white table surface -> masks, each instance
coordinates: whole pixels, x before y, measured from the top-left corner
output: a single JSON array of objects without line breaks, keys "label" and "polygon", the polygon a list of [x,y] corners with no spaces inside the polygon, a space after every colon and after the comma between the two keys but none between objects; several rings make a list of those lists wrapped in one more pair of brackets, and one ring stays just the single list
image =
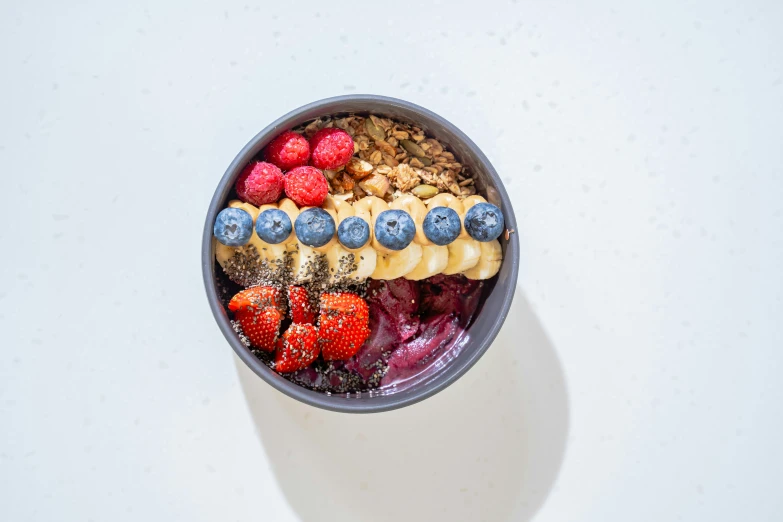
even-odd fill
[{"label": "white table surface", "polygon": [[[783,202],[783,5],[779,2],[566,2],[327,3],[145,2],[3,2],[0,8],[0,331],[0,519],[10,521],[238,520],[291,521],[445,520],[628,521],[777,521],[783,519],[781,484],[783,421]],[[477,366],[452,388],[421,404],[381,416],[348,416],[315,410],[280,396],[237,362],[212,319],[202,288],[199,260],[202,220],[217,180],[245,142],[274,118],[309,101],[343,93],[374,93],[400,97],[426,106],[456,123],[483,148],[507,183],[519,221],[522,260],[517,297],[501,336]]]}]

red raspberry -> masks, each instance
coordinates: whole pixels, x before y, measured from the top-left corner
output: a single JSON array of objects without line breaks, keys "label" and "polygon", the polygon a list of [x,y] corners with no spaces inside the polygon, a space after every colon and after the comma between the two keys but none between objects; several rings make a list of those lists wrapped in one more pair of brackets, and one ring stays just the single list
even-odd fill
[{"label": "red raspberry", "polygon": [[270,142],[267,146],[265,152],[265,160],[284,170],[289,170],[299,166],[307,165],[310,155],[310,148],[306,138],[299,134],[291,131],[285,131]]},{"label": "red raspberry", "polygon": [[310,148],[312,152],[311,164],[317,168],[333,170],[338,168],[347,164],[353,155],[354,151],[354,145],[353,140],[347,132],[337,128],[324,128],[315,133],[310,141]]},{"label": "red raspberry", "polygon": [[285,190],[286,195],[300,207],[307,206],[321,206],[327,196],[329,187],[327,180],[321,171],[311,166],[302,166],[291,170],[284,176]]},{"label": "red raspberry", "polygon": [[276,166],[270,163],[262,162],[252,162],[243,170],[236,183],[236,192],[241,200],[257,206],[276,202],[279,198],[283,189],[283,175],[280,169]]}]

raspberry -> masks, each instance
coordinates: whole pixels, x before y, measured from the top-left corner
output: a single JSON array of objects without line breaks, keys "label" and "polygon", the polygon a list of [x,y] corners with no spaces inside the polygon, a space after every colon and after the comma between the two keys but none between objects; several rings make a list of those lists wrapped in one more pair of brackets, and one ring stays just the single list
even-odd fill
[{"label": "raspberry", "polygon": [[309,206],[320,207],[323,203],[328,193],[329,186],[327,181],[322,172],[314,167],[306,166],[302,166],[291,170],[284,176],[285,190],[287,197],[294,201],[300,207]]},{"label": "raspberry", "polygon": [[289,170],[301,166],[307,165],[310,155],[310,148],[306,138],[299,134],[291,131],[285,131],[270,142],[267,146],[265,152],[265,160],[284,170]]},{"label": "raspberry", "polygon": [[315,133],[310,141],[310,148],[312,152],[311,164],[317,168],[333,170],[345,165],[349,162],[354,152],[354,144],[350,135],[346,132],[340,129],[334,128],[324,128]]},{"label": "raspberry", "polygon": [[270,163],[262,162],[252,162],[243,170],[236,183],[236,191],[240,199],[256,206],[277,202],[282,192],[283,186],[283,175],[280,169],[276,166]]}]

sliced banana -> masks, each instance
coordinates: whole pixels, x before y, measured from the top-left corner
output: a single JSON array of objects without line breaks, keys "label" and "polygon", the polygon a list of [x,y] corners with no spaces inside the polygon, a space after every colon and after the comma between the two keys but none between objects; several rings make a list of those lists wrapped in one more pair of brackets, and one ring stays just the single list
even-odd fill
[{"label": "sliced banana", "polygon": [[449,255],[447,266],[443,269],[442,273],[448,275],[460,273],[474,267],[478,262],[481,255],[481,249],[478,241],[471,239],[457,239],[447,246]]},{"label": "sliced banana", "polygon": [[[497,240],[481,243],[471,238],[463,227],[459,238],[447,246],[437,246],[427,239],[421,228],[428,209],[442,206],[454,209],[463,221],[466,211],[475,204],[486,201],[482,196],[472,196],[461,200],[451,194],[441,193],[424,202],[412,195],[403,195],[389,205],[381,198],[370,196],[363,198],[352,204],[329,196],[322,207],[333,216],[336,226],[348,216],[356,216],[365,220],[370,228],[370,241],[361,249],[348,249],[339,243],[337,235],[326,245],[314,249],[299,242],[294,231],[281,244],[269,244],[260,239],[254,229],[249,241],[257,250],[261,260],[266,260],[270,266],[284,266],[286,256],[291,256],[293,280],[298,283],[313,280],[315,264],[320,256],[325,256],[329,269],[331,283],[346,278],[360,280],[370,278],[387,280],[402,277],[412,280],[421,280],[440,273],[449,275],[460,273],[471,279],[487,279],[498,273],[502,260],[502,251]],[[380,244],[374,237],[375,216],[390,208],[405,210],[413,218],[417,228],[413,242],[402,251],[393,251]],[[265,205],[259,208],[234,199],[227,206],[245,210],[256,220],[261,211],[271,208],[277,208],[287,213],[293,224],[301,211],[291,199],[284,198],[275,205]],[[247,247],[228,247],[215,241],[216,260],[224,269],[231,256]]]},{"label": "sliced banana", "polygon": [[[462,201],[452,194],[448,193],[441,193],[426,201],[427,208],[432,209],[438,207],[445,207],[453,209],[459,215],[461,224],[463,222],[466,210]],[[472,239],[462,225],[460,234],[457,238],[461,239]]]},{"label": "sliced banana", "polygon": [[290,245],[295,245],[298,241],[295,230],[294,231],[293,226],[299,213],[299,209],[293,201],[287,198],[282,198],[277,204],[277,208],[287,214],[292,224],[292,231],[288,238],[281,244]]},{"label": "sliced banana", "polygon": [[422,256],[422,246],[412,242],[409,246],[402,250],[387,254],[377,252],[377,258],[375,270],[371,274],[372,279],[389,280],[401,277],[412,271],[420,263]]},{"label": "sliced banana", "polygon": [[376,279],[389,280],[401,277],[415,269],[422,257],[422,246],[413,242],[404,249],[399,251],[389,249],[380,244],[375,237],[374,230],[375,220],[380,213],[391,208],[383,199],[373,196],[368,196],[353,204],[356,215],[371,215],[370,226],[371,244],[376,253],[376,266],[370,277]]},{"label": "sliced banana", "polygon": [[323,255],[312,248],[298,241],[292,249],[289,245],[288,250],[292,260],[292,275],[294,283],[301,283],[309,281],[313,279],[315,265],[319,256]]},{"label": "sliced banana", "polygon": [[499,271],[502,261],[502,251],[501,246],[498,240],[493,240],[488,242],[479,242],[481,253],[477,264],[472,268],[462,272],[468,279],[483,280],[491,278]]},{"label": "sliced banana", "polygon": [[250,214],[252,218],[254,223],[260,212],[260,209],[249,203],[243,202],[240,200],[232,200],[228,203],[228,207],[233,208],[238,208],[246,211]]},{"label": "sliced banana", "polygon": [[422,200],[415,196],[411,195],[402,195],[389,204],[390,208],[398,210],[404,210],[410,215],[414,222],[416,227],[416,233],[414,237],[414,241],[419,244],[424,246],[433,244],[426,236],[423,229],[423,222],[429,209]]},{"label": "sliced banana", "polygon": [[371,276],[375,270],[377,263],[377,253],[371,246],[367,246],[355,254],[354,252],[357,269],[353,272],[352,277],[357,280],[363,280],[371,277]]},{"label": "sliced banana", "polygon": [[415,268],[403,276],[409,280],[420,280],[442,273],[448,264],[449,256],[449,252],[447,246],[430,245],[432,246],[422,246],[422,258]]},{"label": "sliced banana", "polygon": [[426,237],[423,228],[423,222],[429,209],[422,200],[412,195],[402,195],[391,203],[390,208],[408,211],[416,225],[416,234],[413,241],[422,246],[422,256],[418,265],[411,271],[402,277],[411,280],[420,280],[441,273],[448,263],[449,252],[447,247],[436,245]]},{"label": "sliced banana", "polygon": [[[374,271],[377,257],[374,249],[368,244],[359,249],[348,249],[341,244],[335,233],[335,238],[326,252],[326,256],[328,264],[331,284],[345,279],[362,280],[368,278]],[[323,208],[335,218],[335,223],[338,228],[340,222],[348,217],[355,215],[353,206],[343,201],[328,196]],[[366,220],[365,216],[359,216]]]},{"label": "sliced banana", "polygon": [[228,260],[237,252],[243,252],[245,247],[232,247],[224,245],[218,241],[214,237],[213,240],[215,247],[215,253],[216,259],[223,269],[225,269],[227,265]]}]

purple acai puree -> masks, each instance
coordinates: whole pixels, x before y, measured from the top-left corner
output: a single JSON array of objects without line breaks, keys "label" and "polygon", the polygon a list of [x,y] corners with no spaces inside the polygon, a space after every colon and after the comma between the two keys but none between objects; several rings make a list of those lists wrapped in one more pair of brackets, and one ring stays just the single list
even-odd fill
[{"label": "purple acai puree", "polygon": [[438,275],[421,282],[409,281],[402,278],[390,281],[372,281],[368,289],[371,334],[358,354],[345,364],[345,368],[359,374],[369,385],[373,385],[373,378],[380,378],[379,385],[383,387],[403,381],[423,372],[443,354],[454,346],[455,342],[470,323],[480,301],[482,283],[459,275],[446,276]]}]

